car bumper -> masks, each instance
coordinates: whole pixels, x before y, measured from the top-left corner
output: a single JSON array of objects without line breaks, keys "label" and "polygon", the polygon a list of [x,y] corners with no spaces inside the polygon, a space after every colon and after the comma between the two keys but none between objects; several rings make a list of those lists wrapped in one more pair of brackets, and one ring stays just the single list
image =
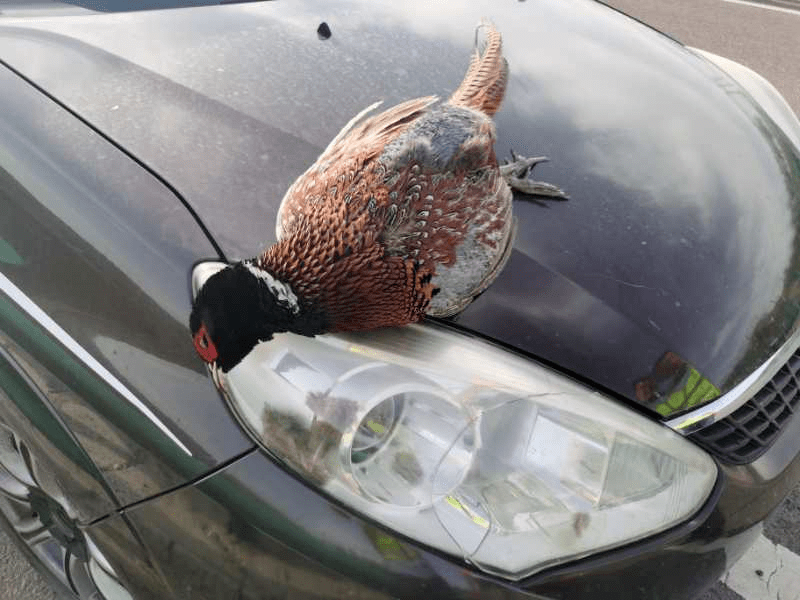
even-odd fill
[{"label": "car bumper", "polygon": [[721,466],[718,484],[705,506],[687,522],[650,539],[549,570],[514,584],[489,576],[401,538],[335,503],[282,469],[261,451],[255,450],[199,482],[129,508],[88,528],[87,533],[135,598],[192,598],[197,599],[286,597],[291,598],[512,598],[691,598],[711,585],[740,557],[760,533],[762,522],[800,480],[800,417],[795,416],[776,444],[752,465]]}]

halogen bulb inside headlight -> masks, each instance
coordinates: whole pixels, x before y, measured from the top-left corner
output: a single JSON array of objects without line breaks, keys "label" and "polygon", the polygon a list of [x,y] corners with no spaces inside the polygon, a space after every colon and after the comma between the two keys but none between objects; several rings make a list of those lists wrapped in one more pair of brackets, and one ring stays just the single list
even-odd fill
[{"label": "halogen bulb inside headlight", "polygon": [[377,501],[396,506],[419,507],[431,505],[434,494],[454,487],[460,482],[471,462],[474,436],[465,433],[471,426],[470,419],[463,409],[449,402],[447,398],[429,391],[411,390],[400,393],[393,393],[370,410],[358,424],[352,437],[348,432],[343,437],[342,450],[351,474],[365,495]]},{"label": "halogen bulb inside headlight", "polygon": [[549,566],[642,539],[685,521],[701,508],[716,483],[717,469],[708,455],[672,431],[540,365],[477,340],[440,327],[415,325],[398,329],[312,339],[283,333],[256,347],[244,361],[220,380],[227,399],[243,424],[266,450],[294,471],[343,503],[404,535],[509,579],[519,579]]},{"label": "halogen bulb inside headlight", "polygon": [[403,394],[397,394],[382,401],[367,413],[363,420],[358,424],[349,449],[351,465],[357,465],[363,463],[373,456],[380,450],[388,445],[394,433],[401,418],[405,404]]}]

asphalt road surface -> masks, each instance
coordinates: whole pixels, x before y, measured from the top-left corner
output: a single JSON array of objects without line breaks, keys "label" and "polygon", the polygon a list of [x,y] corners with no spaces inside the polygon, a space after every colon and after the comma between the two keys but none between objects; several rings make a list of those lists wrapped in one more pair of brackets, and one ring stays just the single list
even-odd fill
[{"label": "asphalt road surface", "polygon": [[709,51],[744,64],[768,79],[784,96],[796,114],[800,114],[800,0],[669,0],[604,0],[606,4],[640,20],[688,45]]},{"label": "asphalt road surface", "polygon": [[57,600],[57,596],[48,587],[41,577],[29,567],[24,558],[12,545],[4,532],[0,531],[0,600]]},{"label": "asphalt road surface", "polygon": [[[608,4],[641,20],[685,43],[735,60],[762,74],[779,89],[796,113],[800,113],[800,0],[669,0],[608,0]],[[715,588],[703,596],[701,600],[800,600],[800,488],[797,488],[786,500],[767,523],[764,533],[752,550],[737,564]],[[4,534],[0,531],[0,600],[55,600],[55,596],[29,567]]]}]

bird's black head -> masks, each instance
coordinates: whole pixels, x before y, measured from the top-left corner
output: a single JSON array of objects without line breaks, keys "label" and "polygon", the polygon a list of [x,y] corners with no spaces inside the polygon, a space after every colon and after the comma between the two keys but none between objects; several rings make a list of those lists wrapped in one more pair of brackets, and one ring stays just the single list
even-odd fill
[{"label": "bird's black head", "polygon": [[237,365],[253,348],[258,342],[270,340],[274,333],[290,331],[311,336],[325,332],[325,321],[320,312],[308,306],[294,295],[289,286],[278,281],[268,273],[249,263],[240,262],[222,269],[207,280],[197,295],[190,317],[190,327],[196,351],[205,362],[214,363],[225,372]]}]

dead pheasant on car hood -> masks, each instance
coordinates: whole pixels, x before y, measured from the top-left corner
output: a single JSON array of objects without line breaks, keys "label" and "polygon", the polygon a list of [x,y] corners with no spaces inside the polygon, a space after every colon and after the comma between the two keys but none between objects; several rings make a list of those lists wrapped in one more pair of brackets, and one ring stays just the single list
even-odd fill
[{"label": "dead pheasant on car hood", "polygon": [[495,279],[508,257],[513,235],[512,190],[563,199],[564,193],[556,187],[527,178],[532,167],[544,158],[514,157],[514,162],[499,167],[494,149],[495,129],[491,117],[501,105],[508,77],[508,65],[503,56],[501,35],[489,22],[479,26],[477,46],[464,79],[448,101],[440,104],[435,96],[410,100],[371,117],[379,103],[370,106],[348,122],[315,162],[287,191],[277,214],[277,242],[258,257],[229,266],[210,278],[198,293],[189,322],[198,355],[228,372],[260,341],[270,340],[273,334],[287,331],[309,336],[325,333],[403,325],[420,320],[424,315],[447,316],[460,311]]}]

